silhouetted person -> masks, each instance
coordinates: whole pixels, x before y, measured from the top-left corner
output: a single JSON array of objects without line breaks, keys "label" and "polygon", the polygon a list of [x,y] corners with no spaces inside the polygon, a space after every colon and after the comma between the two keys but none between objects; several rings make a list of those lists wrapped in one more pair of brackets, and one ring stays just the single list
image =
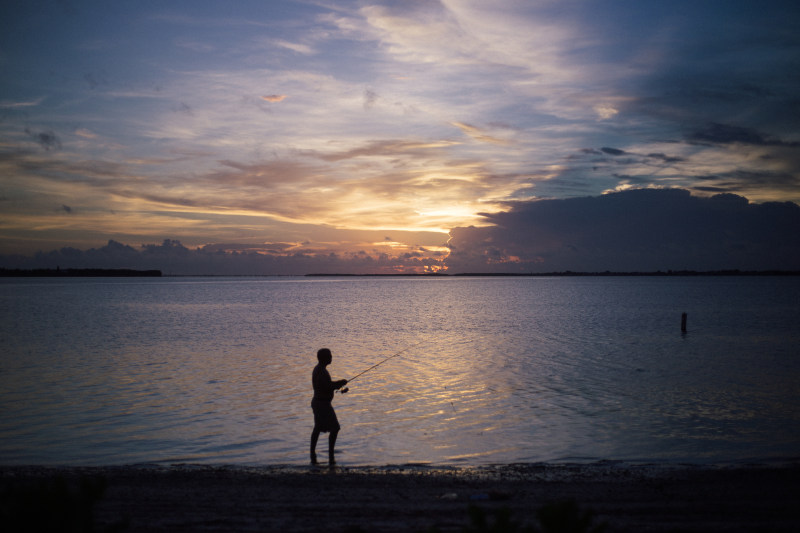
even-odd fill
[{"label": "silhouetted person", "polygon": [[325,347],[317,351],[318,363],[313,370],[312,379],[314,394],[311,404],[314,416],[314,426],[311,437],[310,455],[312,464],[317,464],[316,447],[320,433],[329,432],[329,465],[335,464],[334,450],[337,437],[340,427],[336,414],[331,403],[334,396],[334,391],[344,386],[348,380],[332,381],[331,377],[326,368],[332,361],[332,355],[330,350]]}]

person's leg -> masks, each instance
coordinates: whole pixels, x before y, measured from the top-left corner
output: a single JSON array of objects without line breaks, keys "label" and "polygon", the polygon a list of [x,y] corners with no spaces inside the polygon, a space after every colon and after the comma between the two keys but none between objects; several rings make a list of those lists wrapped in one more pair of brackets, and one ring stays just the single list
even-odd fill
[{"label": "person's leg", "polygon": [[310,449],[310,456],[312,464],[317,464],[316,447],[320,433],[320,431],[315,427],[313,431],[312,430]]},{"label": "person's leg", "polygon": [[330,432],[329,439],[329,465],[332,465],[336,463],[335,458],[335,445],[337,438],[339,429],[337,429]]}]

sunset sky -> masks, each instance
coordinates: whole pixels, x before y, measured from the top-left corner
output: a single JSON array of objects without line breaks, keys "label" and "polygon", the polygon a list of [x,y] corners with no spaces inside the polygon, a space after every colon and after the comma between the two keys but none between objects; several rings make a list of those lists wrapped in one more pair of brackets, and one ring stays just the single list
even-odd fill
[{"label": "sunset sky", "polygon": [[363,1],[83,1],[2,2],[0,20],[0,267],[81,266],[160,268],[174,273],[301,274],[310,272],[517,271],[753,268],[800,269],[800,6],[792,1],[525,1],[521,0]]}]

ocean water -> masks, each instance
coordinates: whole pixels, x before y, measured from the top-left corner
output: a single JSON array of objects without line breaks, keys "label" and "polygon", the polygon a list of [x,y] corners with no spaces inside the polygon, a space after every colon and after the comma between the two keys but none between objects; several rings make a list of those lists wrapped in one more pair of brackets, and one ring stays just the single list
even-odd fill
[{"label": "ocean water", "polygon": [[[483,278],[479,277],[211,278],[165,278],[147,279],[0,279],[0,464],[111,465],[141,463],[189,463],[255,465],[307,464],[311,427],[311,374],[319,347],[333,350],[332,378],[345,380],[382,361],[387,361],[351,382],[349,393],[333,400],[342,426],[337,448],[341,465],[425,464],[470,465],[516,462],[555,462],[608,460],[706,463],[795,459],[800,452],[800,277],[587,277]],[[682,312],[688,313],[688,332],[679,330]]]}]

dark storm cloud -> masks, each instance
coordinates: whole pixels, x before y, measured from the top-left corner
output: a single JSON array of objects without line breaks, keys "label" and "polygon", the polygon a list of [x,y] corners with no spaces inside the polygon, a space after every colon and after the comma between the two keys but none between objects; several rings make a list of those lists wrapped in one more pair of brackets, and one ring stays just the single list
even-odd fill
[{"label": "dark storm cloud", "polygon": [[734,143],[747,144],[759,146],[777,146],[800,147],[800,143],[796,142],[786,142],[782,140],[760,132],[753,128],[742,127],[725,124],[712,123],[705,127],[691,132],[686,136],[689,142],[720,144],[730,144]]},{"label": "dark storm cloud", "polygon": [[[613,162],[615,165],[635,163],[654,163],[652,162],[671,164],[680,163],[686,161],[684,157],[669,155],[661,152],[643,153],[639,153],[608,147],[604,147],[599,149],[586,148],[581,149],[565,158],[569,161],[577,161],[586,160],[597,163],[602,162]],[[604,154],[612,156],[612,158],[607,158],[602,155]],[[624,158],[618,158],[624,155],[629,157]]]},{"label": "dark storm cloud", "polygon": [[[761,2],[698,3],[684,5],[694,15],[681,20],[683,33],[670,36],[669,16],[661,19],[664,41],[656,39],[638,43],[644,74],[632,83],[626,99],[618,103],[619,117],[629,119],[629,143],[619,139],[611,146],[628,151],[667,152],[665,156],[681,156],[682,160],[663,160],[664,164],[681,165],[670,178],[673,184],[694,189],[692,180],[702,180],[711,165],[721,173],[745,168],[763,181],[760,171],[767,175],[786,173],[800,176],[800,104],[798,100],[800,43],[796,30],[800,15],[795,2]],[[798,199],[796,190],[768,188],[758,191],[750,186],[738,189],[729,189],[758,201],[770,198]],[[671,154],[663,147],[671,143],[679,153]],[[639,148],[647,143],[659,143],[656,149]],[[708,183],[697,183],[697,190],[704,190]]]},{"label": "dark storm cloud", "polygon": [[447,261],[450,272],[485,272],[616,271],[699,270],[739,269],[746,270],[800,270],[800,206],[791,202],[752,204],[742,196],[722,194],[708,198],[694,197],[687,190],[675,189],[666,190],[650,189],[628,191],[594,197],[534,201],[514,204],[508,211],[483,215],[495,226],[452,229],[449,243],[451,253]]},{"label": "dark storm cloud", "polygon": [[767,171],[757,172],[739,170],[710,175],[697,176],[698,185],[692,186],[692,190],[710,192],[755,193],[763,189],[784,190],[797,190],[800,186],[800,175],[788,172],[771,172]]}]

